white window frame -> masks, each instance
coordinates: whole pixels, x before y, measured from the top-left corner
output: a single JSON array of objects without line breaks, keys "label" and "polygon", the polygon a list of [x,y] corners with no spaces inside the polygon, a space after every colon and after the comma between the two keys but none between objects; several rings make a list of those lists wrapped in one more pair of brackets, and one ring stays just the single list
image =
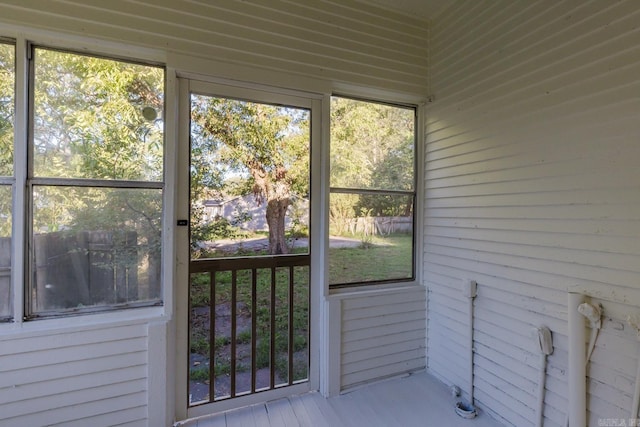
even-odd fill
[{"label": "white window frame", "polygon": [[[423,188],[422,181],[423,173],[422,164],[423,154],[421,141],[423,140],[423,105],[411,102],[398,101],[393,97],[380,97],[372,96],[365,90],[354,93],[347,90],[334,92],[329,98],[337,97],[359,101],[386,105],[394,107],[410,109],[414,109],[414,126],[413,191],[371,190],[353,187],[344,188],[333,187],[327,184],[328,189],[327,204],[332,194],[382,194],[413,195],[412,230],[412,273],[410,278],[393,278],[378,280],[331,284],[327,281],[330,293],[346,293],[373,288],[380,289],[420,283],[421,269],[418,256],[418,248],[422,246],[421,220],[419,216],[422,212],[422,200]],[[327,118],[327,127],[331,127],[331,112],[329,111]],[[330,141],[329,145],[327,162],[330,163],[331,154]],[[327,235],[330,230],[327,224]],[[327,222],[329,216],[327,207]],[[327,245],[327,259],[329,258]],[[327,176],[327,182],[331,178]]]},{"label": "white window frame", "polygon": [[[0,322],[0,332],[23,332],[77,325],[72,319],[78,314],[85,315],[84,325],[115,321],[136,322],[167,317],[174,308],[173,295],[167,284],[173,283],[175,251],[174,244],[174,229],[172,225],[175,221],[175,156],[177,92],[175,70],[166,66],[166,52],[141,48],[132,49],[130,45],[62,35],[53,32],[4,27],[0,33],[2,40],[15,46],[15,107],[14,130],[14,176],[1,182],[12,181],[12,215],[13,223],[11,257],[11,318],[4,322]],[[30,71],[30,50],[32,45],[74,53],[160,67],[164,70],[165,82],[164,104],[165,108],[163,170],[162,188],[161,263],[160,303],[141,305],[134,310],[135,305],[120,308],[116,307],[77,313],[63,312],[58,316],[45,317],[37,322],[28,321],[28,299],[25,294],[30,287],[28,265],[29,255],[28,250],[30,235],[28,227],[30,186],[28,168],[29,163],[30,125],[29,91]]]},{"label": "white window frame", "polygon": [[[163,71],[164,85],[166,89],[166,70],[162,65],[124,59],[96,54],[29,43],[27,47],[29,60],[28,81],[29,85],[29,110],[28,114],[29,126],[28,150],[27,155],[27,217],[21,220],[26,220],[27,238],[31,244],[34,234],[33,225],[34,215],[33,202],[34,186],[47,187],[93,188],[120,189],[161,190],[164,194],[165,187],[164,146],[167,144],[163,142],[163,175],[160,181],[135,181],[116,179],[45,177],[35,176],[34,167],[34,130],[35,106],[34,94],[36,81],[35,58],[37,49],[62,52],[66,54],[124,62],[157,68]],[[77,310],[68,308],[57,310],[38,311],[34,309],[31,296],[34,286],[35,256],[33,247],[29,244],[26,263],[28,274],[24,281],[25,309],[24,320],[34,320],[46,317],[66,316],[127,308],[135,308],[162,304],[161,283],[159,300],[155,300],[122,304],[117,303]],[[166,141],[164,130],[162,139]],[[161,116],[165,116],[164,110]]]}]

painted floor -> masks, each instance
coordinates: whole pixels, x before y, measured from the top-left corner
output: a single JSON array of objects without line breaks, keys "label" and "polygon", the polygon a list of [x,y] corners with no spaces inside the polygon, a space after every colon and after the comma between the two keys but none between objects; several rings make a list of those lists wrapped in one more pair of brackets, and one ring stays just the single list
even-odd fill
[{"label": "painted floor", "polygon": [[503,425],[481,411],[476,419],[464,419],[456,414],[454,408],[455,400],[443,384],[426,373],[417,373],[408,376],[375,383],[332,398],[325,399],[318,393],[310,393],[277,400],[191,421],[185,426],[194,427],[296,427],[302,426],[315,427],[419,427],[497,427]]}]

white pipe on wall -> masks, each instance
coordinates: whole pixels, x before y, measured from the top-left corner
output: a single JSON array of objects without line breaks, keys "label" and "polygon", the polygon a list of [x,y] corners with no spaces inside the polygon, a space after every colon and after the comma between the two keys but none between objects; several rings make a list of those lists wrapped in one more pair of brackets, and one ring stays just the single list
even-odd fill
[{"label": "white pipe on wall", "polygon": [[578,306],[584,302],[584,295],[577,293],[568,293],[568,300],[569,352],[568,358],[569,384],[569,407],[568,411],[569,415],[569,427],[583,427],[587,425],[586,408],[586,355],[585,351],[586,333],[583,315],[578,310]]},{"label": "white pipe on wall", "polygon": [[542,427],[544,422],[544,401],[546,376],[547,356],[553,354],[553,345],[551,332],[549,328],[545,326],[541,326],[535,330],[540,352],[540,367],[538,383],[538,403],[536,419],[537,419],[536,427]]},{"label": "white pipe on wall", "polygon": [[544,422],[544,405],[545,387],[546,377],[547,355],[544,353],[540,353],[540,366],[538,382],[538,398],[537,400],[538,404],[536,414],[536,427],[542,427]]},{"label": "white pipe on wall", "polygon": [[469,366],[468,370],[469,378],[468,382],[469,386],[469,403],[472,408],[474,405],[474,390],[473,392],[474,365],[474,300],[477,295],[477,284],[474,280],[467,283],[466,296],[468,299],[468,330],[469,358]]},{"label": "white pipe on wall", "polygon": [[477,283],[473,280],[465,280],[463,284],[463,294],[468,300],[468,344],[469,348],[468,381],[469,404],[467,406],[462,402],[457,402],[455,408],[457,414],[462,417],[469,419],[477,417],[477,412],[474,405],[474,389],[473,391],[474,366],[474,300],[477,295]]}]

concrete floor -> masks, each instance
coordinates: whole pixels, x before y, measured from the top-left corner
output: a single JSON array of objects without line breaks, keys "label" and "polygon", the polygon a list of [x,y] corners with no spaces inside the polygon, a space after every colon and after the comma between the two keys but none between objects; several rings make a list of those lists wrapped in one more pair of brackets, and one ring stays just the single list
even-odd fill
[{"label": "concrete floor", "polygon": [[457,415],[454,408],[455,401],[444,384],[426,373],[422,372],[402,377],[379,382],[353,390],[338,396],[326,399],[316,392],[290,397],[188,421],[178,425],[187,427],[290,427],[304,426],[313,427],[413,427],[497,427],[502,425],[480,410],[477,418],[465,419]]}]

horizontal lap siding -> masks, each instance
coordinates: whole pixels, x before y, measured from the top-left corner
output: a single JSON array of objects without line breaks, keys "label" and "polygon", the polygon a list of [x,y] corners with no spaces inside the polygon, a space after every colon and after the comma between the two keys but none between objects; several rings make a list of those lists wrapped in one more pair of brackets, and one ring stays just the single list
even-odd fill
[{"label": "horizontal lap siding", "polygon": [[[310,2],[259,0],[221,0],[213,2],[186,0],[112,0],[52,0],[45,3],[35,0],[8,0],[0,3],[0,21],[68,32],[138,45],[226,64],[233,64],[309,79],[356,84],[422,96],[426,95],[426,45],[427,29],[423,21],[352,1],[327,0]],[[179,68],[189,66],[183,63],[175,65]],[[237,74],[222,77],[237,78]],[[209,73],[217,74],[216,68]]]},{"label": "horizontal lap siding", "polygon": [[0,339],[0,426],[25,425],[82,425],[103,426],[128,423],[147,425],[147,362],[147,325],[134,325],[92,330],[54,333],[13,339],[7,337]]},{"label": "horizontal lap siding", "polygon": [[[428,369],[439,378],[467,389],[467,302],[460,289],[466,278],[478,281],[478,295],[475,301],[474,366],[474,392],[477,403],[505,423],[520,426],[534,425],[539,355],[532,329],[545,324],[553,331],[555,350],[547,368],[546,425],[562,425],[567,408],[567,289],[577,285],[604,297],[605,311],[614,309],[617,319],[606,321],[590,369],[588,408],[591,425],[597,425],[599,418],[628,418],[638,355],[635,339],[623,320],[640,302],[640,47],[640,5],[634,2],[558,2],[460,1],[447,8],[431,27],[431,87],[436,100],[427,110],[425,250],[425,276],[428,289]],[[608,297],[628,304],[622,308],[606,301]]]},{"label": "horizontal lap siding", "polygon": [[342,301],[341,388],[344,389],[371,381],[425,368],[425,310],[426,304],[424,287],[369,296],[348,297]]},{"label": "horizontal lap siding", "polygon": [[[123,55],[136,58],[136,51],[144,48],[184,61],[169,64],[183,71],[236,79],[246,78],[261,83],[306,90],[326,89],[346,84],[423,97],[427,94],[427,29],[424,21],[351,0],[324,0],[305,2],[290,0],[218,0],[214,2],[202,0],[53,0],[45,2],[34,0],[5,0],[0,3],[0,37],[22,34],[20,26],[26,26],[28,35],[34,29],[74,36],[91,46],[94,39],[119,43],[128,46]],[[144,424],[147,417],[147,382],[148,360],[146,326],[127,327],[66,333],[62,330],[36,337],[8,339],[0,337],[0,425],[25,425],[58,424],[71,425]],[[387,299],[365,298],[345,301],[343,385],[347,386],[425,366],[424,289],[391,299],[388,311],[384,308]],[[44,33],[35,42],[64,48],[65,44]],[[371,303],[372,315],[355,301]],[[410,313],[403,309],[403,302],[412,307]]]}]

